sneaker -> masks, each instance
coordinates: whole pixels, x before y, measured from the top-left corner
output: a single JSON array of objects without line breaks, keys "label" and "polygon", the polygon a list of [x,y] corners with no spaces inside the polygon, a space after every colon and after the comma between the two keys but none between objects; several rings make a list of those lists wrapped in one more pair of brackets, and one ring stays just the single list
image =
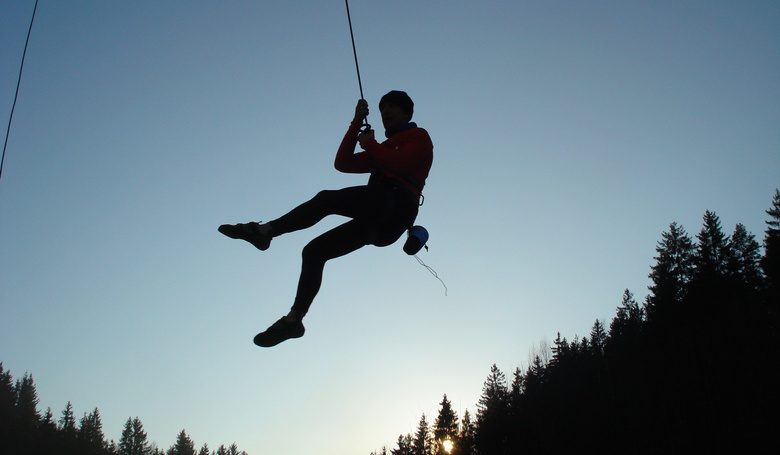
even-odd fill
[{"label": "sneaker", "polygon": [[240,223],[233,225],[227,224],[221,225],[218,229],[219,232],[231,238],[244,240],[250,243],[263,252],[269,248],[271,240],[270,236],[261,234],[258,229],[260,224],[256,222],[250,222],[248,223]]},{"label": "sneaker", "polygon": [[261,347],[272,347],[288,339],[295,338],[299,338],[303,336],[305,332],[305,328],[301,321],[289,322],[286,317],[282,317],[265,331],[260,333],[254,337],[254,343]]}]

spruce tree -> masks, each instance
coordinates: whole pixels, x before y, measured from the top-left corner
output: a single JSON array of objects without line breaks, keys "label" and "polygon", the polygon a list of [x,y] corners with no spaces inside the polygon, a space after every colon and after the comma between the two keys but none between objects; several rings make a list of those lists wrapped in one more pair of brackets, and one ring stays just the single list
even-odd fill
[{"label": "spruce tree", "polygon": [[16,393],[16,401],[15,405],[17,414],[25,426],[37,427],[40,417],[37,407],[39,401],[33,378],[31,374],[26,373],[21,380],[17,380],[15,389]]},{"label": "spruce tree", "polygon": [[75,418],[73,411],[72,405],[70,401],[68,401],[66,407],[63,411],[60,419],[59,420],[59,428],[62,433],[68,438],[75,437],[76,433]]},{"label": "spruce tree", "polygon": [[616,315],[610,323],[609,332],[609,340],[608,344],[613,347],[621,344],[624,340],[636,338],[639,334],[644,318],[643,310],[639,306],[631,292],[627,288],[623,294],[620,306],[617,309]]},{"label": "spruce tree", "polygon": [[450,402],[445,394],[440,405],[439,413],[434,423],[433,432],[436,449],[435,450],[436,455],[445,455],[443,442],[449,440],[453,443],[457,443],[458,427],[458,420],[457,413],[453,410]]},{"label": "spruce tree", "polygon": [[200,449],[198,453],[198,455],[210,455],[210,451],[208,447],[208,444],[204,443],[204,444]]},{"label": "spruce tree", "polygon": [[147,455],[151,453],[151,449],[147,439],[147,435],[143,428],[141,420],[137,417],[132,419],[128,418],[124,426],[118,447],[119,447],[118,455]]},{"label": "spruce tree", "polygon": [[669,312],[683,302],[687,287],[693,275],[693,255],[694,249],[692,241],[684,229],[676,223],[672,223],[667,232],[662,233],[662,240],[657,243],[656,250],[658,256],[655,257],[656,263],[651,269],[650,276],[652,283],[649,288],[651,292],[647,300],[647,309],[648,317],[652,320],[663,319],[669,316]]},{"label": "spruce tree", "polygon": [[477,425],[475,437],[476,446],[478,453],[500,453],[500,449],[506,445],[508,421],[508,393],[505,374],[493,363],[490,373],[483,386],[483,391],[477,406]]},{"label": "spruce tree", "polygon": [[168,450],[168,455],[196,455],[195,446],[193,440],[186,434],[185,430],[181,430],[177,437],[175,444]]},{"label": "spruce tree", "polygon": [[391,449],[391,455],[414,455],[413,440],[411,434],[404,435],[400,434],[398,438],[395,449]]},{"label": "spruce tree", "polygon": [[80,421],[80,426],[78,432],[78,438],[83,447],[93,452],[98,452],[104,450],[106,446],[102,429],[102,424],[99,411],[96,407],[90,414],[85,414]]},{"label": "spruce tree", "polygon": [[697,237],[698,242],[694,259],[694,279],[704,281],[704,284],[711,284],[726,276],[727,266],[731,258],[731,252],[728,244],[729,240],[722,231],[720,220],[716,214],[708,210],[705,213],[703,219],[703,226]]},{"label": "spruce tree", "polygon": [[471,415],[468,410],[465,410],[461,423],[458,441],[458,445],[456,448],[457,455],[476,455],[475,437],[476,429],[474,424],[471,419]]},{"label": "spruce tree", "polygon": [[8,371],[4,370],[2,362],[0,365],[0,436],[5,440],[10,439],[12,431],[11,422],[15,412],[16,393],[14,388],[12,374]]},{"label": "spruce tree", "polygon": [[737,285],[741,294],[748,293],[755,293],[761,290],[763,283],[763,278],[760,267],[760,246],[753,235],[747,231],[744,225],[738,222],[730,239],[730,246],[731,254],[729,262],[727,265],[727,274]]},{"label": "spruce tree", "polygon": [[761,260],[761,266],[766,277],[769,287],[769,299],[770,309],[774,318],[778,318],[778,310],[780,310],[780,190],[776,190],[774,196],[772,203],[772,207],[765,212],[769,217],[765,222],[767,226],[764,239],[764,256]]},{"label": "spruce tree", "polygon": [[604,351],[607,341],[607,333],[604,327],[604,325],[600,320],[596,319],[590,333],[590,337],[592,353],[598,356],[603,355]]},{"label": "spruce tree", "polygon": [[433,445],[429,427],[425,414],[422,414],[414,439],[413,443],[414,455],[429,455],[433,454]]}]

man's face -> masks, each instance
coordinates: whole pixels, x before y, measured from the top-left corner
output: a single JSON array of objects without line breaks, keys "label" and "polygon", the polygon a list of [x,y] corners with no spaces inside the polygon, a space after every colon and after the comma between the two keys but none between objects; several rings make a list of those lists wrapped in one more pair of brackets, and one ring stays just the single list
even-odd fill
[{"label": "man's face", "polygon": [[391,104],[385,104],[380,110],[383,124],[385,129],[388,130],[398,127],[408,122],[408,114],[406,113],[400,108]]}]

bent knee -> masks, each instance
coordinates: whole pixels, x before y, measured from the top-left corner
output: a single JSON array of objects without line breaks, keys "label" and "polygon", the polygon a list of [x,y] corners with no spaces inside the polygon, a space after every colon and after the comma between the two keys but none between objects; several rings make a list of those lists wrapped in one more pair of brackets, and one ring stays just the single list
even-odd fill
[{"label": "bent knee", "polygon": [[326,259],[323,248],[323,242],[319,241],[316,239],[308,243],[303,249],[301,254],[304,262],[322,262],[324,263]]}]

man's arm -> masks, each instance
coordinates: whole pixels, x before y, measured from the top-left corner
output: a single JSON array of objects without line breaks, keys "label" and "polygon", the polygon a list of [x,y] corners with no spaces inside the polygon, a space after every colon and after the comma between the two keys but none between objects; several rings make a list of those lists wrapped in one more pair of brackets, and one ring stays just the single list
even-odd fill
[{"label": "man's arm", "polygon": [[364,152],[354,153],[358,140],[358,134],[361,124],[368,114],[368,104],[364,99],[360,99],[357,104],[354,117],[337,151],[334,164],[335,167],[338,171],[348,173],[367,173],[371,171],[371,165]]}]

